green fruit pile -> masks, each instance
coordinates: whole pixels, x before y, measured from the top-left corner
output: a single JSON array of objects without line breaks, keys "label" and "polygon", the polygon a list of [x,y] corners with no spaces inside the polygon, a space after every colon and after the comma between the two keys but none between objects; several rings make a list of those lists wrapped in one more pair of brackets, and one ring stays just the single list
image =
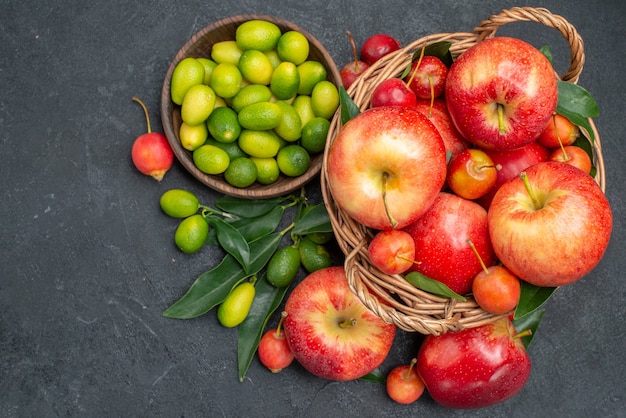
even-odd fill
[{"label": "green fruit pile", "polygon": [[189,57],[182,60],[174,68],[171,79],[171,101],[180,106],[182,122],[179,131],[181,146],[192,153],[195,166],[208,175],[223,175],[226,182],[235,187],[244,188],[256,183],[267,185],[274,183],[281,175],[296,177],[305,173],[310,166],[312,156],[324,150],[331,119],[339,105],[339,91],[333,83],[327,80],[327,70],[323,64],[309,58],[309,41],[302,33],[292,30],[283,32],[275,23],[263,20],[249,20],[236,27],[235,39],[216,42],[211,48],[210,57]]}]

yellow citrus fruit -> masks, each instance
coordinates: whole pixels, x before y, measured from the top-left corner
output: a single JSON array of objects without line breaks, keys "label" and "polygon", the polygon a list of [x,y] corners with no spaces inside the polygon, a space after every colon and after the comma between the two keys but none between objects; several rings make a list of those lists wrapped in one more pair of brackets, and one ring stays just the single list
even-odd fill
[{"label": "yellow citrus fruit", "polygon": [[296,177],[305,173],[308,169],[310,165],[310,155],[304,148],[296,144],[290,144],[280,149],[276,157],[279,169],[284,174],[291,177]]},{"label": "yellow citrus fruit", "polygon": [[226,40],[217,42],[212,46],[211,51],[211,56],[212,60],[219,64],[224,63],[232,64],[236,66],[238,63],[241,55],[243,51],[237,46],[236,41],[232,40]]},{"label": "yellow citrus fruit", "polygon": [[202,124],[208,117],[214,109],[216,98],[214,90],[208,86],[203,84],[199,84],[191,87],[186,93],[181,106],[181,120],[189,125],[195,125]]},{"label": "yellow citrus fruit", "polygon": [[209,225],[201,214],[195,214],[183,219],[175,231],[175,242],[178,248],[187,254],[195,253],[203,247],[207,240],[209,229]]},{"label": "yellow citrus fruit", "polygon": [[273,70],[272,64],[267,56],[263,52],[256,50],[247,50],[242,53],[239,61],[238,66],[244,78],[251,83],[265,85],[269,84],[272,76]]},{"label": "yellow citrus fruit", "polygon": [[246,106],[254,103],[271,101],[272,93],[267,85],[251,84],[242,88],[232,99],[230,105],[237,113]]},{"label": "yellow citrus fruit", "polygon": [[197,60],[199,62],[203,65],[204,69],[204,73],[203,84],[209,84],[211,74],[214,68],[217,64],[216,62],[210,59],[203,57],[198,57]]},{"label": "yellow citrus fruit", "polygon": [[299,74],[300,81],[297,93],[301,95],[311,95],[314,86],[321,81],[326,80],[327,76],[327,71],[323,64],[317,61],[307,60],[297,66]]},{"label": "yellow citrus fruit", "polygon": [[204,144],[208,136],[208,130],[206,125],[202,123],[197,125],[189,125],[182,121],[179,131],[179,136],[181,144],[186,150],[192,151]]},{"label": "yellow citrus fruit", "polygon": [[281,147],[282,143],[281,139],[274,131],[270,130],[261,131],[255,130],[242,129],[241,133],[238,140],[239,147],[249,156],[261,158],[275,157]]},{"label": "yellow citrus fruit", "polygon": [[237,141],[230,143],[224,143],[220,142],[209,136],[205,142],[208,145],[212,145],[224,150],[227,154],[230,161],[240,157],[246,157],[248,156],[239,146]]},{"label": "yellow citrus fruit", "polygon": [[214,110],[208,118],[206,125],[211,136],[219,142],[230,143],[237,140],[241,132],[241,126],[238,121],[238,115],[231,107],[221,107]]},{"label": "yellow citrus fruit", "polygon": [[242,87],[243,77],[240,71],[236,65],[229,63],[219,63],[214,69],[211,76],[210,85],[218,96],[225,98],[232,98],[239,92]]},{"label": "yellow citrus fruit", "polygon": [[268,51],[264,51],[264,53],[268,58],[271,63],[273,68],[276,68],[282,61],[280,58],[276,49],[272,49]]},{"label": "yellow citrus fruit", "polygon": [[281,35],[281,30],[276,24],[264,20],[256,19],[244,22],[237,27],[235,35],[235,39],[238,46],[241,50],[247,50],[252,49],[262,51],[267,51],[275,48]]},{"label": "yellow citrus fruit", "polygon": [[195,214],[198,210],[200,205],[199,200],[196,195],[189,191],[181,189],[170,189],[163,193],[160,199],[160,205],[163,211],[169,216],[176,218],[185,218]]},{"label": "yellow citrus fruit", "polygon": [[224,177],[227,182],[234,187],[243,188],[250,186],[257,180],[257,171],[255,163],[249,157],[242,157],[234,160],[230,163],[224,173]]},{"label": "yellow citrus fruit", "polygon": [[282,115],[281,108],[276,103],[270,102],[260,102],[248,105],[241,109],[238,114],[239,124],[244,128],[252,130],[267,130],[275,128],[280,123]]},{"label": "yellow citrus fruit", "polygon": [[280,122],[274,129],[274,130],[280,137],[289,142],[293,142],[300,139],[302,127],[300,117],[293,106],[283,101],[274,102],[280,107],[282,115]]},{"label": "yellow citrus fruit", "polygon": [[305,95],[297,95],[292,104],[292,105],[297,112],[300,117],[302,125],[303,126],[315,117],[312,105],[312,101],[311,96]]},{"label": "yellow citrus fruit", "polygon": [[225,327],[231,328],[237,326],[246,319],[255,296],[255,288],[253,284],[247,281],[246,281],[237,285],[217,308],[217,316],[220,323]]},{"label": "yellow citrus fruit", "polygon": [[296,64],[286,61],[281,63],[276,67],[271,75],[270,88],[275,97],[281,100],[286,100],[294,97],[297,93],[300,81],[299,74]]},{"label": "yellow citrus fruit", "polygon": [[311,154],[319,153],[324,150],[330,125],[330,120],[320,117],[315,117],[309,121],[306,125],[302,127],[300,142],[300,145],[304,148]]},{"label": "yellow citrus fruit", "polygon": [[177,105],[181,105],[184,97],[186,93],[191,86],[203,83],[204,79],[205,69],[201,62],[194,58],[188,57],[180,61],[175,67],[172,73],[170,85],[171,100]]},{"label": "yellow citrus fruit", "polygon": [[307,38],[302,33],[291,30],[293,31],[288,31],[281,35],[276,46],[278,54],[282,61],[288,61],[297,65],[307,60],[309,53],[310,46]]},{"label": "yellow citrus fruit", "polygon": [[330,81],[325,80],[319,82],[314,86],[311,94],[312,106],[314,115],[328,119],[332,118],[339,105],[339,92],[336,86]]},{"label": "yellow citrus fruit", "polygon": [[257,170],[257,182],[265,185],[274,183],[279,177],[280,173],[277,162],[275,158],[265,158],[249,157],[255,163]]},{"label": "yellow citrus fruit", "polygon": [[216,146],[208,144],[205,144],[194,150],[192,155],[194,163],[199,170],[207,174],[215,175],[223,173],[229,165],[230,159],[226,151]]}]

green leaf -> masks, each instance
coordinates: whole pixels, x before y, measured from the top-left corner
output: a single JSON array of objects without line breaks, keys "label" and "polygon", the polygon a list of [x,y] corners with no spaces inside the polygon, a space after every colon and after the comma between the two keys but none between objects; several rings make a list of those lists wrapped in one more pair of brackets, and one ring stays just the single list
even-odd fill
[{"label": "green leaf", "polygon": [[522,280],[521,283],[521,289],[520,298],[514,315],[514,319],[520,319],[541,307],[552,295],[556,289],[556,287],[541,287],[533,285]]},{"label": "green leaf", "polygon": [[545,45],[540,48],[540,52],[548,59],[550,63],[553,63],[553,55],[551,49],[546,45]]},{"label": "green leaf", "polygon": [[209,223],[215,227],[218,243],[224,250],[235,258],[242,266],[247,273],[249,269],[250,249],[248,243],[243,235],[233,226],[222,219],[215,216],[208,216],[206,218]]},{"label": "green leaf", "polygon": [[537,309],[531,313],[519,319],[515,319],[512,321],[515,328],[519,333],[525,330],[530,330],[531,334],[522,338],[525,347],[527,350],[535,335],[541,321],[545,313],[545,309]]},{"label": "green leaf", "polygon": [[441,282],[427,277],[419,272],[412,272],[406,275],[405,274],[405,279],[412,285],[417,288],[435,295],[447,298],[453,298],[462,301],[466,301],[466,298],[453,291],[447,286]]},{"label": "green leaf", "polygon": [[266,279],[265,273],[257,282],[255,286],[256,292],[254,300],[247,317],[238,327],[238,343],[237,348],[239,380],[243,381],[256,352],[261,338],[271,316],[280,305],[288,290],[289,286],[278,288],[270,284]]},{"label": "green leaf", "polygon": [[[428,45],[424,49],[424,56],[434,56],[438,58],[449,68],[453,62],[453,58],[450,49],[452,42],[443,40],[435,42]],[[421,47],[413,54],[412,61],[418,60],[421,54]]]},{"label": "green leaf", "polygon": [[297,235],[304,235],[316,232],[332,232],[332,226],[328,212],[324,203],[315,205],[303,215],[300,219],[296,220],[294,228],[292,232]]},{"label": "green leaf", "polygon": [[562,81],[558,81],[558,102],[556,112],[568,118],[573,123],[585,129],[590,138],[592,143],[595,141],[595,136],[588,119],[599,116],[599,111],[597,103],[588,91],[582,87],[571,82]]},{"label": "green leaf", "polygon": [[245,199],[227,195],[224,195],[215,201],[215,205],[222,210],[231,214],[246,218],[254,218],[265,214],[271,211],[275,207],[285,200],[285,198],[281,197],[266,199]]},{"label": "green leaf", "polygon": [[237,229],[242,236],[249,242],[259,238],[272,232],[278,227],[283,217],[285,210],[284,206],[275,206],[271,211],[267,213],[254,218],[240,218],[229,222],[233,227]]},{"label": "green leaf", "polygon": [[358,380],[377,383],[385,383],[386,380],[384,375],[380,370],[378,367],[371,372],[359,378],[358,379]]},{"label": "green leaf", "polygon": [[342,125],[343,125],[355,117],[360,114],[360,110],[353,100],[346,91],[344,87],[339,87],[340,103],[340,109],[341,121]]},{"label": "green leaf", "polygon": [[[573,144],[574,145],[579,147],[586,151],[586,152],[589,156],[592,162],[594,161],[593,149],[591,144],[589,140],[584,136],[579,136]],[[595,177],[597,170],[597,169],[594,164],[593,166],[592,164],[591,170],[589,174],[593,177]]]}]

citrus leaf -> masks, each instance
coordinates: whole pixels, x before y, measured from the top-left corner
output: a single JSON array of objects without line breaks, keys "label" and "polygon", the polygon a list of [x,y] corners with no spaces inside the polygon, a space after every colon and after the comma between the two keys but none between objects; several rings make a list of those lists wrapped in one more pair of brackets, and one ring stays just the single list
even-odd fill
[{"label": "citrus leaf", "polygon": [[227,220],[233,227],[237,229],[242,236],[249,242],[259,238],[272,232],[278,227],[283,217],[285,210],[284,206],[275,206],[270,212],[253,218],[241,218],[230,221]]},{"label": "citrus leaf", "polygon": [[[438,58],[449,68],[453,62],[453,58],[450,49],[452,42],[443,40],[432,43],[428,45],[424,48],[424,56],[434,56]],[[418,60],[421,55],[421,48],[414,53],[412,57],[412,61]]]},{"label": "citrus leaf", "polygon": [[256,352],[261,338],[271,316],[280,305],[288,290],[289,286],[278,288],[270,284],[267,280],[265,274],[255,283],[256,295],[247,317],[238,327],[238,343],[237,348],[239,380],[243,381]]},{"label": "citrus leaf", "polygon": [[339,89],[340,101],[340,111],[341,121],[342,125],[346,123],[355,117],[360,114],[360,110],[353,100],[349,95],[346,90],[342,85]]},{"label": "citrus leaf", "polygon": [[316,232],[332,232],[332,227],[328,213],[324,203],[316,204],[300,218],[296,222],[293,231],[294,234],[300,235],[304,235]]},{"label": "citrus leaf", "polygon": [[386,380],[384,375],[378,367],[371,372],[359,378],[358,379],[358,380],[377,383],[385,383],[385,379]]},{"label": "citrus leaf", "polygon": [[512,321],[515,328],[519,333],[525,330],[530,330],[531,334],[521,338],[527,350],[535,335],[541,321],[545,313],[545,309],[538,309],[530,313],[519,319],[515,319]]},{"label": "citrus leaf", "polygon": [[451,290],[448,286],[441,282],[430,278],[418,272],[411,272],[405,276],[405,279],[412,285],[417,288],[432,294],[435,295],[447,298],[453,298],[462,301],[466,301],[466,298]]},{"label": "citrus leaf", "polygon": [[250,250],[249,245],[244,236],[233,226],[220,218],[213,216],[209,216],[206,218],[209,223],[215,227],[218,243],[224,250],[235,258],[243,267],[246,273],[249,269]]},{"label": "citrus leaf", "polygon": [[[579,147],[586,151],[593,164],[594,159],[593,150],[592,146],[590,142],[587,138],[583,136],[579,136],[576,140],[572,145],[578,146]],[[596,173],[598,169],[592,164],[591,170],[589,174],[595,178]]]},{"label": "citrus leaf", "polygon": [[516,308],[514,316],[514,319],[520,319],[541,307],[552,295],[556,289],[556,287],[541,287],[533,285],[522,280],[521,283],[521,288],[520,299]]},{"label": "citrus leaf", "polygon": [[549,46],[545,45],[540,48],[540,52],[548,59],[550,63],[553,63],[553,54]]},{"label": "citrus leaf", "polygon": [[285,198],[281,197],[266,199],[245,199],[227,195],[224,195],[215,201],[215,205],[222,210],[231,214],[246,218],[254,218],[265,214],[271,211],[275,207],[285,200]]},{"label": "citrus leaf", "polygon": [[588,91],[582,87],[571,82],[562,81],[558,81],[558,102],[556,112],[566,117],[573,123],[585,129],[589,136],[592,143],[595,141],[595,136],[588,119],[599,116],[599,111],[597,103]]}]

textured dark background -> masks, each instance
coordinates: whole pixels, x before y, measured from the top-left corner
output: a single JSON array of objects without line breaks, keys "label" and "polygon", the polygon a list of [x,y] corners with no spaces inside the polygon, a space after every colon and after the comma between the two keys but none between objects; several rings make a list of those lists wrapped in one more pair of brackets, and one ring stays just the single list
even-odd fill
[{"label": "textured dark background", "polygon": [[[624,283],[626,160],[623,138],[626,3],[595,0],[538,1],[530,5],[547,7],[575,25],[586,42],[586,64],[580,82],[597,99],[602,113],[596,120],[601,137],[608,176],[607,194],[614,211],[614,234],[606,255],[595,271],[573,286],[560,289],[548,303],[546,316],[530,350],[534,368],[528,384],[515,398],[498,406],[470,412],[444,410],[426,396],[410,407],[392,403],[381,385],[357,381],[340,383],[317,379],[296,364],[278,375],[272,375],[255,359],[243,384],[238,382],[236,367],[236,331],[220,327],[213,312],[196,320],[180,321],[163,318],[161,312],[184,293],[195,277],[222,257],[218,250],[209,247],[194,256],[184,255],[173,246],[174,222],[159,210],[158,199],[165,190],[176,186],[194,191],[209,205],[219,196],[199,184],[176,163],[160,184],[136,172],[129,157],[133,139],[146,130],[143,113],[130,97],[137,94],[148,104],[154,127],[160,131],[159,106],[161,84],[170,60],[192,33],[220,18],[243,13],[272,14],[295,22],[319,38],[341,68],[351,57],[345,31],[350,29],[358,43],[375,32],[386,32],[406,43],[430,33],[469,31],[488,15],[507,7],[526,5],[518,1],[300,1],[82,1],[46,2],[1,0],[0,5],[0,138],[2,148],[0,222],[0,417],[99,416],[360,416],[435,416],[580,417],[625,415],[624,365],[626,287]],[[548,43],[563,67],[568,58],[567,47],[560,35],[535,23],[512,24],[498,33],[517,35],[540,46]],[[420,336],[399,333],[382,371],[409,360],[416,350]],[[317,180],[308,188],[311,200],[321,202]]]}]

